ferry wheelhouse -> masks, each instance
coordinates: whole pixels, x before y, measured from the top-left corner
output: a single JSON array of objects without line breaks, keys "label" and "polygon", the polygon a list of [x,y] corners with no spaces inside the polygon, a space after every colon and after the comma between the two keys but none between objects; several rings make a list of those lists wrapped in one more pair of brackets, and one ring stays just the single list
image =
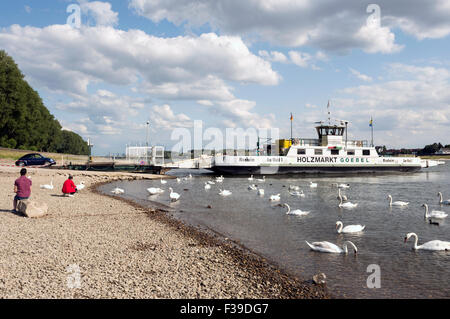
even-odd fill
[{"label": "ferry wheelhouse", "polygon": [[347,140],[348,122],[341,122],[335,125],[319,122],[316,131],[318,135],[318,139],[310,139],[296,138],[279,140],[272,144],[266,144],[261,151],[258,146],[257,154],[253,156],[225,155],[219,155],[215,156],[212,170],[218,173],[227,174],[292,174],[315,173],[365,173],[388,172],[408,172],[417,171],[421,168],[438,165],[436,161],[426,161],[416,157],[383,157],[379,155],[375,147],[366,141]]}]

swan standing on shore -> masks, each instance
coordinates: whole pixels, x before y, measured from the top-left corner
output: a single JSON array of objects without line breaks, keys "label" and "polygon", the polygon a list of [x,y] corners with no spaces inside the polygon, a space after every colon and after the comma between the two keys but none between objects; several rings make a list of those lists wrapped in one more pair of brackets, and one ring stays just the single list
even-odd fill
[{"label": "swan standing on shore", "polygon": [[147,191],[148,191],[150,195],[155,195],[164,193],[164,190],[160,188],[156,188],[152,187],[153,188],[148,188]]},{"label": "swan standing on shore", "polygon": [[341,221],[337,221],[336,224],[337,231],[339,234],[342,233],[355,233],[363,231],[365,229],[365,225],[348,225],[344,227],[343,228],[343,224]]},{"label": "swan standing on shore", "polygon": [[41,190],[42,189],[53,190],[54,188],[53,183],[53,179],[52,179],[50,184],[48,184],[40,185]]},{"label": "swan standing on shore", "polygon": [[358,203],[353,203],[349,202],[343,203],[343,199],[341,195],[339,195],[340,203],[338,206],[341,208],[351,209],[357,207],[358,205]]},{"label": "swan standing on shore", "polygon": [[85,182],[83,181],[81,181],[80,184],[76,185],[76,189],[79,191],[85,188]]},{"label": "swan standing on shore", "polygon": [[169,188],[170,194],[169,196],[172,202],[179,200],[180,196],[181,195],[175,192],[173,192],[173,190],[171,187]]},{"label": "swan standing on shore", "polygon": [[116,194],[123,194],[124,192],[124,190],[120,188],[117,187],[111,191],[111,193]]},{"label": "swan standing on shore", "polygon": [[404,244],[408,241],[410,237],[415,237],[415,240],[413,248],[415,250],[422,250],[443,251],[450,251],[450,242],[446,241],[434,240],[427,242],[419,246],[417,245],[418,243],[418,238],[417,234],[413,233],[408,233],[404,240]]},{"label": "swan standing on shore", "polygon": [[343,244],[343,248],[341,248],[334,244],[326,241],[318,242],[313,242],[311,245],[310,243],[306,241],[307,244],[312,250],[325,253],[342,253],[346,254],[348,253],[347,244],[350,244],[354,249],[354,253],[357,254],[357,248],[355,244],[354,244],[350,241],[345,241]]},{"label": "swan standing on shore", "polygon": [[434,210],[430,213],[429,212],[428,206],[427,204],[423,204],[422,207],[425,207],[425,213],[424,218],[427,219],[429,218],[442,219],[446,218],[449,215],[442,211],[438,211]]},{"label": "swan standing on shore", "polygon": [[309,211],[303,211],[298,209],[296,210],[291,211],[290,206],[286,203],[285,203],[282,205],[288,208],[288,211],[285,213],[288,215],[305,216],[309,214],[311,212]]},{"label": "swan standing on shore", "polygon": [[390,204],[388,205],[393,206],[398,206],[403,207],[408,205],[409,203],[410,202],[396,201],[394,203],[391,195],[388,195],[388,199],[390,200]]},{"label": "swan standing on shore", "polygon": [[438,192],[438,197],[439,195],[440,199],[439,203],[442,205],[450,205],[450,199],[444,201],[443,198],[443,196],[441,192]]}]

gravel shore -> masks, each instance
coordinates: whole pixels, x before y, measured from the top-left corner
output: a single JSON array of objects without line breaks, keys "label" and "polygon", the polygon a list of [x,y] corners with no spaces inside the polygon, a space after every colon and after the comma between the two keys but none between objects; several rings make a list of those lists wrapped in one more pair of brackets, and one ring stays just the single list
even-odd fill
[{"label": "gravel shore", "polygon": [[[121,173],[104,173],[72,171],[75,184],[84,181],[87,187],[72,198],[61,196],[61,187],[69,172],[45,169],[28,169],[33,182],[31,200],[48,203],[50,214],[40,219],[29,219],[12,213],[13,189],[14,180],[19,176],[19,168],[0,168],[0,229],[2,236],[0,243],[0,298],[195,298],[209,299],[230,298],[262,298],[266,299],[293,298],[330,298],[326,288],[289,276],[267,262],[262,258],[216,236],[206,234],[168,217],[163,211],[144,208],[130,202],[97,193],[94,185],[119,179],[162,178],[158,176]],[[48,184],[52,179],[55,186],[53,190],[40,189],[39,184]]]}]

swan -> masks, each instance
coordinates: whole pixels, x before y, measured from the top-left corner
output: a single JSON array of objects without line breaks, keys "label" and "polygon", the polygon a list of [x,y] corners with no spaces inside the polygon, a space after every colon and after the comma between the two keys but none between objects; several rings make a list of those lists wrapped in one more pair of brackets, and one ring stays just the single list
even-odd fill
[{"label": "swan", "polygon": [[317,186],[317,183],[310,182],[310,187],[313,188],[317,188],[318,184]]},{"label": "swan", "polygon": [[147,188],[147,190],[150,194],[151,195],[155,195],[164,193],[164,190],[160,188],[156,188],[152,187],[153,188]]},{"label": "swan", "polygon": [[264,175],[262,179],[257,179],[257,181],[261,182],[265,182],[265,177]]},{"label": "swan", "polygon": [[306,242],[307,244],[312,250],[320,252],[329,253],[342,253],[346,254],[348,253],[347,244],[350,244],[354,249],[354,253],[357,254],[357,248],[355,244],[354,244],[350,241],[345,241],[343,244],[343,248],[341,248],[334,244],[326,241],[318,242],[313,242],[311,245],[307,240]]},{"label": "swan", "polygon": [[340,197],[339,195],[340,203],[338,206],[342,208],[346,208],[349,209],[357,207],[358,203],[353,203],[349,202],[343,203],[343,199],[341,195]]},{"label": "swan", "polygon": [[450,205],[450,199],[448,199],[444,201],[443,200],[443,196],[441,192],[438,192],[438,196],[440,197],[440,202],[439,202],[442,206],[442,204],[445,205]]},{"label": "swan", "polygon": [[43,189],[52,190],[54,189],[53,182],[53,178],[50,183],[51,184],[48,184],[40,185],[40,188]]},{"label": "swan", "polygon": [[171,187],[169,188],[170,194],[169,196],[172,202],[179,200],[180,196],[181,195],[175,192],[173,192],[173,190]]},{"label": "swan", "polygon": [[254,184],[252,184],[248,186],[248,190],[257,190],[257,186]]},{"label": "swan", "polygon": [[85,182],[83,181],[81,181],[80,184],[76,185],[76,188],[78,191],[84,189],[85,187]]},{"label": "swan", "polygon": [[286,203],[285,203],[282,205],[288,208],[288,211],[285,213],[288,215],[305,216],[309,214],[311,212],[309,211],[295,210],[291,211],[290,206]]},{"label": "swan", "polygon": [[258,195],[263,196],[265,193],[264,189],[258,189]]},{"label": "swan", "polygon": [[408,233],[405,238],[404,240],[405,244],[409,239],[411,237],[415,237],[415,240],[413,248],[415,250],[419,250],[419,249],[423,250],[444,251],[442,250],[449,251],[450,251],[450,242],[446,241],[434,240],[427,242],[419,246],[417,245],[418,243],[418,238],[417,234],[413,233]]},{"label": "swan", "polygon": [[181,179],[180,178],[176,178],[177,183],[180,183],[181,181]]},{"label": "swan", "polygon": [[207,183],[211,185],[215,185],[215,182],[213,181],[208,181]]},{"label": "swan", "polygon": [[280,199],[280,194],[275,194],[277,195],[271,195],[269,199],[271,201],[279,201]]},{"label": "swan", "polygon": [[160,180],[161,182],[161,184],[167,184],[167,181],[162,179]]},{"label": "swan", "polygon": [[189,174],[188,177],[190,179],[194,178],[193,177],[192,174]]},{"label": "swan", "polygon": [[207,190],[211,189],[211,185],[206,182],[205,183],[205,187],[204,185],[205,190]]},{"label": "swan", "polygon": [[393,200],[391,195],[388,195],[388,199],[390,200],[390,206],[398,206],[403,207],[401,206],[406,206],[410,203],[408,202],[398,201],[392,202],[392,200]]},{"label": "swan", "polygon": [[363,231],[365,229],[365,225],[348,225],[344,227],[343,228],[343,224],[341,221],[337,221],[336,224],[337,231],[339,234],[342,233],[354,233]]},{"label": "swan", "polygon": [[350,188],[350,185],[348,184],[340,184],[339,183],[338,188]]},{"label": "swan", "polygon": [[222,176],[218,177],[216,177],[216,182],[221,183],[224,181],[224,177]]},{"label": "swan", "polygon": [[348,199],[346,195],[342,195],[340,189],[338,189],[338,194],[337,199],[340,199],[341,196],[343,201],[347,201]]},{"label": "swan", "polygon": [[248,181],[253,181],[254,179],[252,174],[248,179]]},{"label": "swan", "polygon": [[219,195],[224,196],[228,196],[232,195],[232,192],[228,190],[222,190],[220,189]]},{"label": "swan", "polygon": [[447,217],[449,215],[442,211],[438,211],[434,210],[430,213],[429,214],[428,206],[427,204],[423,204],[422,207],[425,207],[425,216],[424,214],[425,219],[429,218],[442,219]]},{"label": "swan", "polygon": [[120,188],[117,187],[111,191],[111,193],[118,194],[123,194],[124,192],[124,190]]},{"label": "swan", "polygon": [[304,195],[303,191],[294,191],[292,192],[288,192],[291,194],[289,195],[301,197],[305,197],[305,193]]},{"label": "swan", "polygon": [[300,187],[299,186],[291,185],[289,187],[289,191],[293,190],[294,191],[300,191]]}]

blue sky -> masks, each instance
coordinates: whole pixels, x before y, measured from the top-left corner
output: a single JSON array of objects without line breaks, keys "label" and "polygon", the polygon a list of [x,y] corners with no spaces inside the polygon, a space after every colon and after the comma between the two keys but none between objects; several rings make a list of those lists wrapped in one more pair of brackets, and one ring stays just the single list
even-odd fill
[{"label": "blue sky", "polygon": [[[279,128],[281,136],[289,137],[290,113],[294,113],[294,136],[314,137],[313,122],[325,119],[327,102],[331,101],[332,118],[350,120],[349,137],[357,139],[370,139],[369,119],[374,118],[375,144],[391,147],[418,147],[437,141],[449,145],[450,105],[450,5],[445,1],[360,1],[300,0],[258,1],[216,0],[145,0],[111,1],[17,0],[0,3],[0,47],[14,58],[30,83],[39,93],[47,106],[64,127],[94,141],[94,154],[123,153],[126,144],[146,143],[146,121],[150,120],[150,144],[163,144],[169,149],[178,141],[170,139],[174,130],[181,128],[191,130],[194,120],[202,120],[204,128],[216,128],[224,132],[228,128]],[[65,11],[70,4],[79,5],[82,25],[78,28],[66,24],[69,14]],[[370,3],[376,3],[375,9],[367,10]]]}]

